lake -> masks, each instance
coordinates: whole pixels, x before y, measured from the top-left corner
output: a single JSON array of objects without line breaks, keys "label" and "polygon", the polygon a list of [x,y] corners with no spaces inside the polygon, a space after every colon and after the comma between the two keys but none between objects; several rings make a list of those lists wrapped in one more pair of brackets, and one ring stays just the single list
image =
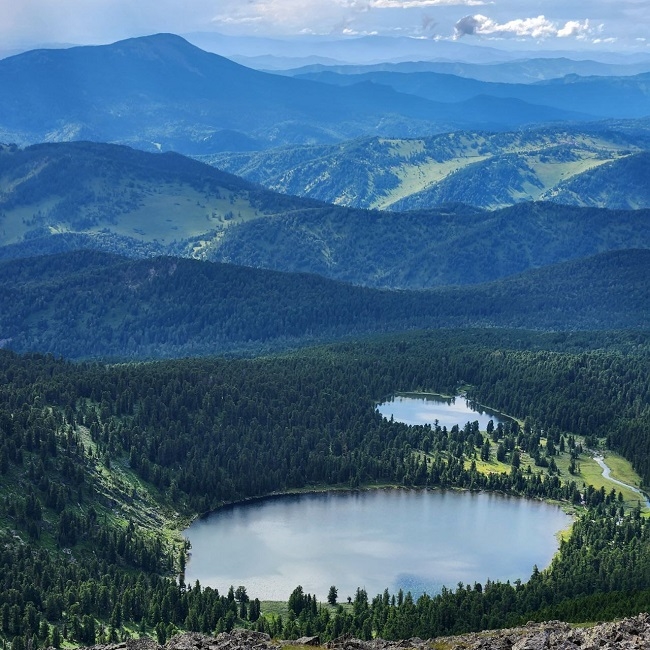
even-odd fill
[{"label": "lake", "polygon": [[489,420],[493,420],[495,427],[500,422],[504,424],[509,421],[508,417],[469,401],[463,396],[448,398],[431,394],[411,394],[398,394],[390,400],[382,403],[377,406],[378,411],[387,419],[393,417],[395,421],[401,422],[411,425],[417,425],[432,424],[437,420],[440,426],[449,429],[457,424],[462,429],[467,422],[479,421],[479,430],[485,431]]},{"label": "lake", "polygon": [[528,579],[535,563],[540,569],[548,565],[557,548],[556,533],[570,525],[570,519],[559,507],[545,503],[486,493],[397,489],[353,492],[330,492],[271,498],[229,507],[194,522],[185,533],[192,545],[191,557],[186,570],[186,581],[192,585],[197,578],[202,585],[215,587],[224,594],[230,585],[245,585],[251,598],[286,601],[296,585],[325,601],[330,585],[338,586],[340,600],[353,596],[358,586],[365,588],[371,598],[387,588],[393,593],[401,588],[417,596],[423,592],[436,593],[443,584],[454,589],[459,581],[472,584],[476,581]]}]

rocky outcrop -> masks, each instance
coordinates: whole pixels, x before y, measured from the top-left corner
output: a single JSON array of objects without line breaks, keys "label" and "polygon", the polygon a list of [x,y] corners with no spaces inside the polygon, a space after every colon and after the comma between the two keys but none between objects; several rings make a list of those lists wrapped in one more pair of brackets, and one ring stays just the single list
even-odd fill
[{"label": "rocky outcrop", "polygon": [[[564,622],[529,623],[524,627],[424,640],[417,638],[397,642],[378,639],[364,641],[350,637],[342,637],[324,645],[329,650],[650,650],[650,614],[645,613],[622,621],[601,624],[587,628],[575,628]],[[310,637],[290,642],[274,642],[268,635],[248,630],[238,629],[215,637],[196,633],[186,633],[175,636],[162,647],[150,639],[130,640],[120,644],[93,646],[93,650],[280,650],[283,646],[314,645],[316,637]]]},{"label": "rocky outcrop", "polygon": [[[589,628],[575,628],[566,623],[554,621],[539,624],[530,623],[523,627],[450,637],[438,638],[424,642],[419,639],[413,639],[407,642],[393,643],[383,642],[382,646],[371,645],[368,650],[385,650],[403,648],[442,650],[650,650],[650,615],[646,614],[616,622],[600,624]],[[333,646],[336,650],[340,650],[341,646]]]},{"label": "rocky outcrop", "polygon": [[[179,634],[171,638],[165,645],[161,646],[152,639],[148,637],[137,639],[131,639],[118,644],[98,645],[92,646],[87,650],[279,650],[280,645],[272,642],[268,635],[244,629],[236,629],[229,633],[222,633],[216,636],[211,636],[198,633],[187,633]],[[55,650],[51,648],[47,650]]]}]

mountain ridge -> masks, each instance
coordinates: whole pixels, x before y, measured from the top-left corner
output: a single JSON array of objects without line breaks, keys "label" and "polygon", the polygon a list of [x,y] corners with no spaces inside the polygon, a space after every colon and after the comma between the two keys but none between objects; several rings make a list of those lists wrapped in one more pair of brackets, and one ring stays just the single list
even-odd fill
[{"label": "mountain ridge", "polygon": [[650,92],[648,84],[650,72],[643,72],[624,77],[606,76],[581,76],[575,73],[530,84],[493,82],[486,82],[444,73],[428,72],[395,73],[382,71],[362,73],[355,76],[326,71],[299,76],[301,78],[325,82],[337,86],[345,86],[365,81],[388,86],[398,91],[429,99],[435,97],[439,100],[451,102],[464,100],[481,95],[502,99],[509,98],[516,99],[535,105],[546,106],[561,110],[579,112],[582,107],[588,106],[590,115],[602,118],[637,118],[646,116],[650,110]]},{"label": "mountain ridge", "polygon": [[[176,35],[160,34],[105,45],[31,51],[0,60],[0,139],[22,145],[41,141],[98,140],[130,144],[146,150],[171,149],[193,154],[217,152],[220,147],[245,142],[242,146],[262,148],[299,142],[332,142],[366,134],[402,135],[445,131],[478,123],[505,128],[502,99],[488,115],[463,107],[399,92],[389,86],[371,83],[346,88],[252,70],[220,56],[202,50]],[[521,111],[513,103],[506,117],[519,123],[530,122],[531,116],[538,121],[577,119],[578,111],[521,105]]]},{"label": "mountain ridge", "polygon": [[[561,188],[606,163],[642,153],[650,144],[637,134],[604,128],[592,131],[579,128],[558,127],[500,133],[464,131],[415,139],[367,138],[331,145],[287,147],[258,152],[226,153],[199,157],[204,161],[275,190],[357,208],[404,210],[421,209],[451,202],[464,202],[481,208],[496,209],[522,201],[551,200],[562,203]],[[608,194],[600,192],[598,201],[592,200],[593,188],[587,188],[579,195],[580,184],[576,183],[568,203],[598,207],[622,207],[619,198],[623,188],[642,197],[645,185],[643,177],[639,177],[634,187],[613,171]],[[637,200],[636,207],[650,207],[641,200]]]},{"label": "mountain ridge", "polygon": [[394,291],[359,287],[313,275],[279,272],[188,259],[163,257],[132,261],[114,255],[84,251],[0,263],[0,338],[4,346],[19,352],[40,351],[75,358],[147,359],[193,355],[254,354],[363,335],[418,329],[437,329],[453,327],[501,327],[565,331],[645,328],[650,321],[650,289],[645,280],[650,274],[650,250],[627,250],[610,252],[528,272],[490,283],[461,287],[444,287],[423,291]]},{"label": "mountain ridge", "polygon": [[308,199],[279,194],[175,153],[152,154],[120,146],[84,142],[45,144],[23,150],[6,146],[0,150],[0,258],[6,259],[80,248],[93,248],[134,257],[168,255],[213,260],[261,268],[312,273],[361,285],[398,288],[422,288],[453,284],[470,284],[492,280],[529,269],[614,249],[650,247],[647,210],[617,211],[565,206],[548,203],[523,203],[491,212],[452,203],[431,209],[407,212],[368,211],[335,206]]}]

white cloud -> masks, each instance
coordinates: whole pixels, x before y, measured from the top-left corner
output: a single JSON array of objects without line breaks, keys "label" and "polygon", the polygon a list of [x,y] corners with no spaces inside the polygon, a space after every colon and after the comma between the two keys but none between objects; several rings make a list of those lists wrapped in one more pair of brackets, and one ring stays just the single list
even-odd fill
[{"label": "white cloud", "polygon": [[587,19],[583,21],[567,21],[563,27],[558,30],[556,35],[561,38],[574,36],[578,38],[584,37],[589,31],[589,21]]},{"label": "white cloud", "polygon": [[300,33],[326,33],[330,31],[341,32],[345,29],[355,30],[350,25],[354,18],[369,11],[370,6],[368,0],[250,0],[246,2],[231,0],[224,0],[224,9],[212,19],[216,26],[250,22],[261,23],[269,32]]},{"label": "white cloud", "polygon": [[478,38],[509,40],[505,48],[518,48],[517,40],[535,40],[534,47],[553,49],[559,40],[565,49],[569,43],[583,49],[594,44],[611,43],[610,38],[617,38],[617,49],[646,49],[649,42],[650,0],[540,0],[535,2],[520,0],[187,0],[43,0],[0,0],[0,50],[16,44],[71,43],[100,43],[162,31],[186,34],[215,31],[230,35],[273,36],[285,37],[301,34],[330,35],[379,33],[384,35],[401,34],[415,38],[444,39],[474,35]]},{"label": "white cloud", "polygon": [[235,25],[255,23],[259,23],[263,19],[259,16],[240,16],[238,17],[226,15],[218,15],[220,16],[215,16],[212,20],[219,23],[227,25],[230,24]]},{"label": "white cloud", "polygon": [[561,25],[554,21],[547,19],[544,15],[528,18],[519,18],[501,23],[481,14],[466,16],[457,22],[455,26],[455,39],[466,35],[531,37],[537,39],[543,39],[551,37],[567,37],[572,36],[582,38],[590,32],[589,21],[568,21]]}]

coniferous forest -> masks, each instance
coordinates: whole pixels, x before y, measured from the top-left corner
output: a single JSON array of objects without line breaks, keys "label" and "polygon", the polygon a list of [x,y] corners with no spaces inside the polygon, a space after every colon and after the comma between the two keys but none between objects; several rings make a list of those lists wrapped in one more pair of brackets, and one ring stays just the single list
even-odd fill
[{"label": "coniferous forest", "polygon": [[[128,12],[115,0],[43,7],[35,0],[0,13],[0,112],[0,650],[71,650],[113,643],[146,636],[164,644],[178,632],[220,633],[242,628],[267,633],[277,640],[348,638],[423,639],[558,619],[584,625],[650,611],[650,49],[642,26],[650,24],[650,2],[619,11],[554,2],[538,17],[515,4],[428,0],[141,3]],[[557,534],[557,554],[509,581],[470,576],[433,594],[338,585],[344,570],[327,569],[329,593],[310,593],[297,556],[286,563],[295,578],[282,602],[263,601],[252,570],[271,542],[269,531],[242,550],[234,584],[206,584],[190,578],[200,559],[183,532],[198,518],[252,501],[335,489],[349,495],[373,489],[504,494],[514,507],[535,507],[522,499],[550,501],[569,515],[573,525]],[[466,402],[492,414],[493,420],[408,425],[380,412],[386,402],[417,394]],[[415,559],[427,563],[444,531],[440,513],[381,517],[392,527],[428,544]],[[374,543],[401,555],[385,534],[362,528],[362,549],[371,555]],[[321,543],[342,556],[350,547],[334,539],[313,515]],[[483,527],[475,539],[505,557],[504,530],[492,545]],[[469,553],[454,545],[452,565],[469,565]],[[429,650],[469,644],[424,641]],[[419,532],[417,517],[435,525],[434,533]],[[417,564],[407,576],[415,591],[421,572]],[[210,540],[211,550],[221,554],[229,543]],[[509,637],[502,647],[523,648]]]},{"label": "coniferous forest", "polygon": [[[580,477],[579,462],[585,447],[607,446],[629,460],[645,485],[650,484],[650,343],[645,332],[544,333],[474,329],[389,335],[254,359],[190,359],[133,364],[74,363],[48,355],[0,353],[0,467],[2,538],[1,550],[0,635],[14,649],[96,643],[146,633],[163,641],[180,628],[214,633],[244,624],[286,639],[318,633],[325,640],[348,632],[363,638],[426,637],[552,618],[586,621],[632,614],[650,607],[650,519],[614,490],[594,489]],[[244,585],[218,590],[184,582],[183,572],[189,549],[176,533],[190,518],[229,503],[279,492],[338,487],[353,489],[376,485],[445,489],[494,490],[509,494],[558,500],[575,508],[576,522],[549,568],[533,571],[528,582],[450,585],[437,595],[369,594],[360,588],[349,605],[325,604],[325,594],[305,594],[300,586],[290,595],[286,617],[264,615],[254,593],[248,594]],[[471,398],[515,418],[486,435],[470,422],[463,427],[408,426],[381,418],[375,404],[398,391],[430,391],[454,395],[461,388]],[[578,462],[566,476],[555,470],[558,448]],[[500,456],[501,471],[481,472],[476,463]]]}]

